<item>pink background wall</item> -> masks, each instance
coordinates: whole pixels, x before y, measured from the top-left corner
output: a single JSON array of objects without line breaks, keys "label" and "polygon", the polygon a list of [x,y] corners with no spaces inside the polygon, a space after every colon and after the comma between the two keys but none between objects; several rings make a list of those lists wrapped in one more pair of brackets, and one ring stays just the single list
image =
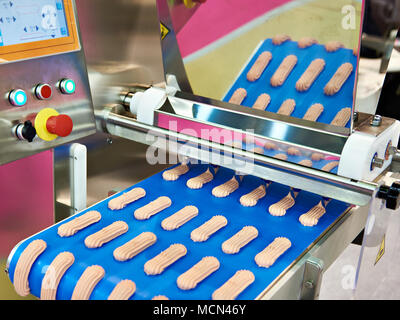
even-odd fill
[{"label": "pink background wall", "polygon": [[182,57],[186,57],[187,55],[191,54],[215,41],[261,15],[286,3],[291,2],[291,0],[209,0],[200,6],[193,16],[178,34],[177,38]]}]

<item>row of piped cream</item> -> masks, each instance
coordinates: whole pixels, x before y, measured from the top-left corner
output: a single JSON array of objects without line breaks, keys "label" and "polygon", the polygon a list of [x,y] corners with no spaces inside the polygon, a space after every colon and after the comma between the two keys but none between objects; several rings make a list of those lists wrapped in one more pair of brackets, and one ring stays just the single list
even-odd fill
[{"label": "row of piped cream", "polygon": [[[326,212],[326,207],[330,200],[321,199],[321,201],[307,212],[301,215],[299,218],[300,223],[305,226],[310,227],[317,225],[320,219]],[[281,217],[286,215],[287,211],[295,205],[295,200],[300,191],[291,189],[287,195],[279,201],[271,205],[268,210],[271,215]],[[250,207],[257,205],[258,201],[267,195],[267,190],[271,183],[270,181],[263,181],[259,186],[250,192],[240,197],[241,206]],[[231,179],[213,188],[212,193],[215,196],[220,198],[227,197],[239,188],[243,176],[233,175]],[[214,167],[210,166],[201,174],[188,180],[186,184],[190,189],[200,189],[207,183],[211,182],[218,171],[218,167]],[[183,175],[189,172],[190,168],[190,164],[180,164],[180,165],[163,172],[163,178],[168,181],[174,181]],[[325,170],[332,170],[333,166],[337,166],[338,162],[328,163]],[[308,166],[309,164],[302,161],[302,165]],[[282,159],[278,154],[276,158]]]},{"label": "row of piped cream", "polygon": [[[311,62],[296,84],[296,89],[300,92],[307,91],[324,69],[326,64],[324,59],[318,58]],[[333,95],[338,92],[349,77],[353,71],[353,67],[351,63],[344,63],[339,68],[324,88],[324,93],[327,95]],[[298,60],[297,56],[292,54],[285,57],[271,78],[270,81],[271,86],[275,87],[282,86],[294,68],[297,64]],[[255,82],[259,79],[273,58],[272,52],[264,51],[259,55],[247,74],[247,80],[250,82]],[[300,49],[305,49],[317,44],[316,39],[304,38],[299,40],[297,44]],[[326,51],[330,53],[335,52],[344,47],[343,44],[337,41],[330,41],[325,46]],[[291,40],[290,37],[283,35],[278,35],[272,39],[272,43],[276,46],[280,46],[285,42]],[[357,50],[353,50],[353,54],[357,56]]]},{"label": "row of piped cream", "polygon": [[[330,123],[331,125],[343,127],[346,126],[350,119],[352,111],[348,106],[347,108],[343,108],[336,114],[334,118]],[[319,103],[315,103],[309,108],[303,117],[304,120],[317,121],[322,114],[324,110],[324,106]],[[291,116],[295,109],[296,105],[296,101],[293,99],[286,99],[281,105],[276,113],[282,115]],[[266,110],[271,101],[270,96],[266,93],[262,93],[257,99],[252,108],[260,110]],[[229,102],[240,105],[243,101],[247,95],[247,91],[243,88],[238,88],[233,94]]]},{"label": "row of piped cream", "polygon": [[[321,58],[317,58],[312,61],[296,83],[295,87],[298,92],[303,92],[308,91],[325,68],[326,64],[325,60]],[[324,88],[324,94],[328,96],[332,96],[339,92],[350,76],[353,72],[353,65],[347,61],[339,67]],[[297,55],[291,54],[285,57],[271,78],[269,83],[273,87],[278,87],[282,86],[298,63]],[[273,54],[267,50],[259,54],[259,55],[247,74],[247,80],[251,83],[258,81],[270,63],[273,58]],[[351,108],[343,108],[331,122],[332,125],[341,126],[346,126],[351,116]],[[302,119],[316,121],[322,113],[325,107],[318,103],[311,106]],[[265,110],[271,102],[271,98],[269,94],[265,92],[259,96],[252,107],[261,110]],[[295,100],[291,99],[287,99],[282,104],[277,113],[280,114],[290,116],[294,111],[296,104]],[[238,88],[231,97],[228,102],[241,105],[247,95],[247,90],[244,88]],[[298,48],[305,49],[312,46],[318,42],[312,38],[303,38],[298,41]],[[326,52],[334,52],[344,47],[343,44],[337,41],[331,41],[325,45]],[[285,35],[277,35],[272,39],[272,43],[276,46],[280,46],[285,42],[291,40],[289,36]],[[358,50],[354,48],[353,53],[357,57]]]},{"label": "row of piped cream", "polygon": [[[119,261],[127,261],[157,242],[157,236],[151,232],[144,232],[121,246],[115,249],[113,253],[114,258]],[[117,221],[86,237],[84,241],[87,248],[99,248],[128,231],[129,227],[124,221]],[[57,234],[61,237],[70,237],[74,235],[78,232],[100,221],[102,215],[97,211],[90,211],[66,223],[59,226]],[[227,254],[237,254],[245,246],[258,237],[258,230],[253,226],[245,226],[237,233],[222,243],[222,251]],[[215,233],[228,224],[228,220],[223,215],[216,215],[191,232],[190,237],[195,242],[205,242]],[[197,216],[199,210],[194,206],[186,206],[181,210],[169,217],[163,220],[161,225],[165,230],[172,231],[177,229],[190,220]],[[261,265],[268,268],[271,265]]]},{"label": "row of piped cream", "polygon": [[[47,247],[46,242],[39,239],[31,242],[21,254],[17,263],[14,274],[14,283],[17,293],[24,296],[30,293],[28,277],[33,264],[40,255]],[[40,298],[46,300],[56,299],[58,286],[63,276],[76,260],[72,252],[61,252],[50,264],[42,281]],[[190,290],[196,288],[198,284],[220,268],[220,264],[217,258],[209,256],[203,258],[197,263],[177,278],[177,286],[182,290]],[[173,244],[165,250],[145,263],[144,270],[147,275],[159,275],[168,267],[186,255],[188,249],[182,244]],[[212,299],[234,299],[250,285],[255,279],[253,274],[248,270],[238,270],[233,276],[212,294]],[[105,271],[101,266],[93,265],[87,267],[75,285],[71,299],[76,300],[87,300],[96,286],[105,276]],[[114,250],[114,258],[119,261],[126,261],[131,259],[136,255],[155,243],[157,239],[152,232],[144,232],[128,242]],[[256,255],[255,260],[259,266],[268,268],[292,245],[288,238],[278,237],[262,251]],[[253,227],[245,227],[238,233],[223,243],[223,250],[232,253],[238,252],[241,248],[257,236],[259,232]],[[61,234],[68,230],[67,234],[72,235],[94,223],[98,222],[98,212],[91,211],[60,226]],[[136,285],[132,280],[127,279],[119,282],[107,298],[119,300],[128,299],[135,293]],[[99,239],[98,245],[110,241],[122,233],[114,227],[121,222],[118,221],[96,233],[95,239],[101,234],[105,239]],[[164,296],[158,296],[154,298],[160,299],[167,298]],[[211,229],[216,222],[208,225]]]},{"label": "row of piped cream", "polygon": [[[31,242],[24,250],[21,254],[15,268],[14,275],[14,286],[17,293],[22,296],[27,296],[30,292],[29,275],[34,263],[47,248],[47,244],[44,240],[38,239]],[[40,299],[45,300],[55,300],[57,296],[58,287],[61,280],[70,267],[75,263],[75,257],[71,252],[65,251],[58,254],[47,268],[41,283]],[[88,300],[97,284],[105,277],[105,270],[100,265],[91,265],[85,269],[76,284],[72,293],[71,300]],[[118,282],[108,297],[108,300],[127,300],[136,292],[136,284],[131,280],[127,279]],[[159,300],[168,298],[161,295],[153,298]]]}]

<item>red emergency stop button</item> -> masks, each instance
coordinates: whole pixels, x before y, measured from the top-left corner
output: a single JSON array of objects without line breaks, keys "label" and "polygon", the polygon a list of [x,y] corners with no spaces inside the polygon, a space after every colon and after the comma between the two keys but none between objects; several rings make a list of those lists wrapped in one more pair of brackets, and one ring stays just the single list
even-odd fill
[{"label": "red emergency stop button", "polygon": [[47,100],[51,98],[52,94],[52,89],[50,85],[46,84],[40,84],[36,86],[35,90],[35,94],[38,99],[43,100]]},{"label": "red emergency stop button", "polygon": [[54,134],[60,137],[66,137],[71,134],[71,133],[73,129],[73,122],[71,118],[67,115],[64,114],[62,115],[53,116],[47,119],[46,125],[47,131],[52,134]]}]

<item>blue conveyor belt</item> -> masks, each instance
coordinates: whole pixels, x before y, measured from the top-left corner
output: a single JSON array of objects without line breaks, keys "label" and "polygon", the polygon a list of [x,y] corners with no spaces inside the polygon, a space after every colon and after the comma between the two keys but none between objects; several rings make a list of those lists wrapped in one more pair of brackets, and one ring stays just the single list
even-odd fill
[{"label": "blue conveyor belt", "polygon": [[[260,45],[225,96],[223,100],[227,102],[238,88],[243,88],[247,90],[247,95],[242,104],[243,106],[252,107],[256,100],[261,94],[266,93],[270,95],[271,101],[266,111],[277,112],[283,102],[287,99],[294,99],[296,102],[296,106],[292,116],[298,118],[303,118],[309,107],[316,103],[321,103],[325,109],[317,121],[329,125],[336,115],[342,108],[353,108],[353,95],[355,80],[357,62],[357,58],[350,49],[342,48],[335,52],[327,52],[324,45],[316,44],[304,49],[299,48],[297,42],[293,41],[288,41],[278,46],[273,44],[271,39],[265,39]],[[296,83],[313,60],[319,58],[323,58],[326,62],[325,68],[321,73],[308,91],[304,92],[298,92],[295,87]],[[340,66],[347,61],[353,65],[353,71],[339,92],[331,97],[324,94],[324,88]],[[280,65],[284,58],[292,53],[299,58],[297,64],[283,85],[279,87],[272,87],[270,84],[270,79]],[[248,81],[246,77],[248,72],[251,68],[258,57],[264,51],[271,51],[273,58],[261,76],[257,81],[253,82]],[[350,120],[347,126],[350,127]]]},{"label": "blue conveyor belt", "polygon": [[[59,223],[22,242],[15,251],[9,266],[9,276],[13,282],[15,266],[22,252],[31,241],[41,239],[47,242],[47,248],[39,257],[33,265],[29,277],[29,284],[33,295],[40,297],[41,283],[47,267],[60,252],[69,251],[75,255],[75,262],[67,271],[60,282],[57,293],[57,299],[70,299],[75,286],[86,267],[96,264],[105,268],[106,275],[95,288],[90,299],[106,299],[120,280],[131,279],[136,283],[137,290],[131,299],[150,299],[157,295],[165,295],[171,299],[210,299],[213,292],[231,277],[237,270],[246,269],[253,271],[256,279],[237,299],[254,299],[285,270],[343,214],[349,206],[344,203],[334,200],[329,203],[326,213],[315,227],[303,227],[298,220],[300,215],[306,212],[321,200],[320,196],[303,191],[299,193],[294,207],[290,209],[284,217],[273,217],[267,211],[269,206],[284,197],[289,191],[289,187],[273,182],[268,189],[267,194],[255,207],[247,208],[240,205],[239,198],[260,185],[261,179],[251,176],[245,176],[240,188],[227,198],[216,198],[211,194],[212,188],[232,178],[233,171],[223,168],[219,170],[214,180],[199,190],[191,190],[185,185],[188,179],[198,175],[206,170],[207,165],[194,165],[189,172],[174,182],[163,181],[161,172],[129,188],[125,192],[135,187],[143,187],[147,193],[145,197],[119,211],[111,211],[107,205],[110,198],[103,201],[82,212]],[[202,257],[211,255],[217,257],[221,264],[221,268],[197,286],[194,290],[182,291],[176,285],[177,277],[199,261]],[[166,269],[161,275],[147,276],[143,270],[144,263],[174,243],[183,243],[187,248],[188,254]],[[113,259],[113,250],[146,230],[157,234],[157,243],[127,262],[119,262]],[[84,244],[84,238],[117,220],[125,221],[129,226],[129,231],[98,249],[87,249]],[[279,258],[273,266],[267,269],[258,267],[254,260],[255,255],[262,250],[278,236],[289,237],[293,246]],[[102,215],[102,219],[97,223],[81,231],[69,238],[61,238],[57,233],[58,226],[90,210],[98,210]],[[246,225],[255,226],[259,232],[259,236],[235,255],[224,254],[220,245]],[[190,238],[190,232],[215,215],[224,215],[228,221],[227,226],[219,231],[204,243],[195,243]],[[161,228],[161,221],[187,205],[196,205],[199,210],[199,215],[175,231],[166,231]],[[139,221],[134,218],[133,211],[162,195],[172,198],[172,206],[145,221]]]}]

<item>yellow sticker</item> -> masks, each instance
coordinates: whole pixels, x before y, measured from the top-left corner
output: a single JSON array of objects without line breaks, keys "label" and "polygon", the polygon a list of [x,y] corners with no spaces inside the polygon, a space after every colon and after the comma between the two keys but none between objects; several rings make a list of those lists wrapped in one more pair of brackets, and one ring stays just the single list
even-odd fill
[{"label": "yellow sticker", "polygon": [[195,3],[191,0],[183,0],[185,6],[190,9],[191,8],[192,8],[197,4]]},{"label": "yellow sticker", "polygon": [[161,39],[163,40],[169,33],[170,31],[164,24],[160,22],[160,23]]},{"label": "yellow sticker", "polygon": [[376,258],[374,266],[375,265],[376,265],[380,259],[381,259],[385,252],[385,236],[384,234],[382,241]]}]

